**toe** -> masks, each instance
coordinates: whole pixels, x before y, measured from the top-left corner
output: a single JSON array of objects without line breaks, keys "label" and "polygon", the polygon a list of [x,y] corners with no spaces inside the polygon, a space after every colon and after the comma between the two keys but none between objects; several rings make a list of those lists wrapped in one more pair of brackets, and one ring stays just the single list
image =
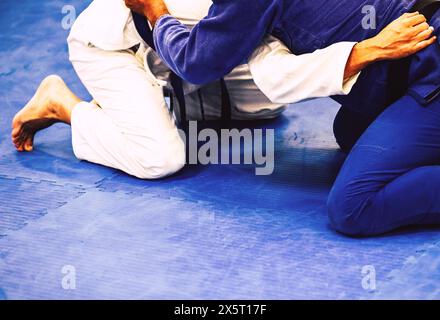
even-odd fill
[{"label": "toe", "polygon": [[18,149],[21,144],[21,139],[20,141],[19,137],[13,139],[13,143],[17,149]]},{"label": "toe", "polygon": [[33,136],[31,136],[27,138],[24,143],[24,150],[28,152],[32,151],[33,149]]},{"label": "toe", "polygon": [[20,127],[16,126],[18,127],[14,127],[11,133],[12,138],[15,138],[19,136],[20,132]]},{"label": "toe", "polygon": [[16,145],[16,150],[20,152],[24,151],[23,150],[23,148],[21,144],[16,144],[15,147]]},{"label": "toe", "polygon": [[24,150],[24,144],[27,138],[27,134],[24,132],[22,132],[16,139],[14,143],[17,147],[17,150],[22,151]]}]

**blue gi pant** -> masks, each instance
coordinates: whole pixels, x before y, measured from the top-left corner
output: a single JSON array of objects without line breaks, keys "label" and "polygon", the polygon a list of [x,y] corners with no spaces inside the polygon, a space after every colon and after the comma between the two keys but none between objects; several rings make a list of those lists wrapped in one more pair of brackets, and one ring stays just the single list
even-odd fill
[{"label": "blue gi pant", "polygon": [[[371,103],[371,110],[360,110],[359,114],[353,118],[353,112],[344,119],[342,110],[335,122],[335,133],[338,141],[344,149],[349,149],[359,136],[364,128],[369,125],[368,129],[354,145],[337,179],[329,197],[328,206],[331,223],[336,230],[351,235],[372,235],[389,231],[401,226],[417,224],[440,223],[440,99],[434,97],[439,87],[440,75],[440,46],[436,44],[414,56],[411,67],[408,93],[390,106],[385,103],[388,84],[379,76],[380,81],[365,82],[365,86],[372,85],[364,94],[360,85],[355,99],[363,98]],[[349,96],[344,107],[355,111],[356,105],[350,104]],[[439,13],[432,22],[436,28],[440,28]],[[350,132],[347,127],[359,126]],[[433,98],[430,103],[426,103],[426,98]],[[377,73],[372,69],[371,75]]]},{"label": "blue gi pant", "polygon": [[[346,97],[335,97],[343,106],[336,119],[334,126],[336,138],[342,149],[350,152],[329,196],[328,207],[331,224],[337,231],[354,236],[370,236],[390,231],[401,226],[440,223],[440,97],[438,97],[440,85],[440,44],[436,43],[412,57],[407,94],[390,105],[387,99],[389,95],[389,62],[378,63],[366,69],[350,95]],[[338,12],[334,2],[327,3],[319,1],[307,1],[307,5],[315,4],[321,8],[312,15],[303,15],[304,23],[295,20],[296,27],[308,31],[308,38],[304,41],[304,36],[292,40],[292,45],[297,42],[299,52],[308,52],[335,42],[346,40],[360,40],[373,36],[375,31],[364,30],[358,18],[344,20],[342,8]],[[410,1],[381,1],[368,1],[381,6],[386,5],[386,9],[378,10],[378,31],[411,7],[414,3]],[[438,36],[440,28],[440,11],[429,21],[435,28]],[[323,24],[328,24],[329,28],[323,28]]]}]

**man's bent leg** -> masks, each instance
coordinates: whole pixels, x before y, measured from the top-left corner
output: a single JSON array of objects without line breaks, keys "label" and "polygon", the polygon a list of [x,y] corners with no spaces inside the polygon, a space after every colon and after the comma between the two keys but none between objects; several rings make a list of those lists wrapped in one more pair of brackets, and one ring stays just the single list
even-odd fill
[{"label": "man's bent leg", "polygon": [[384,111],[367,130],[354,147],[346,161],[329,196],[328,205],[330,220],[335,229],[348,235],[374,235],[390,231],[398,227],[415,224],[440,223],[440,98],[433,102],[428,108],[423,108],[412,96],[405,96]]},{"label": "man's bent leg", "polygon": [[122,170],[131,175],[145,179],[154,179],[163,177],[174,173],[182,168],[185,162],[185,147],[164,100],[162,88],[155,83],[151,74],[147,74],[140,59],[130,52],[117,52],[105,51],[71,40],[69,44],[70,58],[77,73],[85,86],[99,105],[82,103],[76,106],[72,113],[72,131],[74,152],[78,158]]},{"label": "man's bent leg", "polygon": [[[440,97],[435,95],[440,86],[440,44],[436,43],[413,56],[409,76],[409,88],[408,93],[383,111],[372,123],[354,146],[345,163],[330,194],[328,203],[330,219],[336,230],[353,235],[372,235],[389,231],[402,226],[414,224],[440,223]],[[347,133],[339,139],[356,139],[354,130]],[[440,13],[431,21],[436,27],[440,28]]]}]

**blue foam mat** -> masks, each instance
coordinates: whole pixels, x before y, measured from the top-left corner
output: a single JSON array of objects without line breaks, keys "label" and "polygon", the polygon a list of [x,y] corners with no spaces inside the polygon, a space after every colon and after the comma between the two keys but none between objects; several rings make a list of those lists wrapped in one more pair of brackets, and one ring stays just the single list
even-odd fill
[{"label": "blue foam mat", "polygon": [[[381,237],[366,239],[351,239],[335,233],[328,225],[325,205],[327,196],[344,156],[337,148],[331,130],[332,120],[338,108],[337,104],[327,99],[314,100],[291,106],[282,118],[263,125],[276,129],[276,168],[272,176],[255,176],[253,166],[189,166],[175,176],[158,181],[141,181],[118,171],[76,160],[71,149],[69,127],[57,125],[37,135],[35,153],[17,154],[9,141],[10,123],[14,114],[26,103],[42,78],[49,73],[59,73],[72,89],[84,99],[90,98],[75,75],[68,61],[65,41],[68,31],[61,27],[62,5],[73,5],[79,13],[88,3],[77,0],[67,2],[51,0],[40,2],[24,0],[19,6],[12,1],[0,1],[0,225],[0,299],[91,298],[115,298],[256,299],[330,299],[334,298],[365,299],[415,298],[440,299],[440,228],[422,228],[401,230]],[[64,266],[75,266],[76,290],[63,289]],[[377,279],[376,289],[363,287],[364,266],[374,266]]]}]

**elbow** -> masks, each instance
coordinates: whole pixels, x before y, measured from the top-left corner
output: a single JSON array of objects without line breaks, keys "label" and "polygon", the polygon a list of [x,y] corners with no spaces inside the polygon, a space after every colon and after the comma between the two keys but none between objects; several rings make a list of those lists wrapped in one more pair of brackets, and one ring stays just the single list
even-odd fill
[{"label": "elbow", "polygon": [[192,84],[197,85],[205,85],[212,82],[220,79],[230,72],[224,71],[227,68],[217,68],[212,66],[212,62],[196,60],[197,61],[188,61],[184,64],[180,66],[176,66],[175,70],[176,74],[186,81]]},{"label": "elbow", "polygon": [[163,54],[158,50],[159,55],[162,59],[173,71],[177,75],[184,80],[195,85],[204,85],[220,79],[229,73],[233,68],[235,64],[229,64],[213,56],[210,52],[202,54],[190,51],[189,53],[182,49],[178,53],[168,54]]},{"label": "elbow", "polygon": [[220,75],[217,79],[209,70],[205,69],[202,71],[196,69],[200,69],[195,66],[193,67],[188,67],[178,71],[177,73],[182,79],[194,85],[198,85],[199,86],[204,85],[220,78],[222,77]]}]

